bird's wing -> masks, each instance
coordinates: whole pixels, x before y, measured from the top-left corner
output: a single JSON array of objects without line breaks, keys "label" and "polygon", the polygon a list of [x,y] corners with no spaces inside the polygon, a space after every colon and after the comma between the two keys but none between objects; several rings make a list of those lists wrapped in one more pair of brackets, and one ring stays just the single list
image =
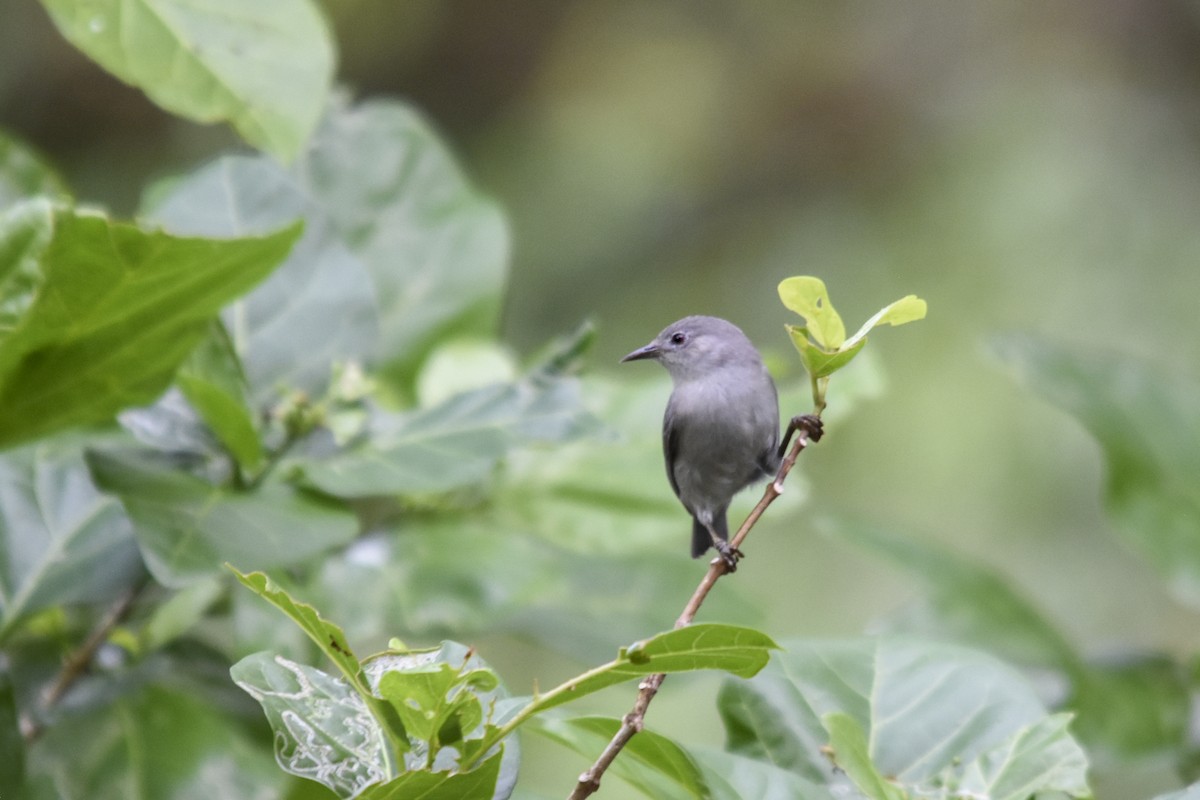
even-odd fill
[{"label": "bird's wing", "polygon": [[666,470],[669,482],[676,496],[680,495],[679,487],[675,475],[675,464],[679,451],[679,444],[681,436],[679,421],[670,402],[668,402],[663,421],[663,447]]}]

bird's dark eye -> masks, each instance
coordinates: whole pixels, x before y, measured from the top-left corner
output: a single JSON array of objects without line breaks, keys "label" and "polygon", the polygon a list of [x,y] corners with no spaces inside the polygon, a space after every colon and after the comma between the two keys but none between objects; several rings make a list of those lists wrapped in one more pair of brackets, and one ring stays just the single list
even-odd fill
[{"label": "bird's dark eye", "polygon": [[675,332],[671,337],[671,343],[678,345],[682,345],[686,341],[687,337],[685,333],[681,332]]}]

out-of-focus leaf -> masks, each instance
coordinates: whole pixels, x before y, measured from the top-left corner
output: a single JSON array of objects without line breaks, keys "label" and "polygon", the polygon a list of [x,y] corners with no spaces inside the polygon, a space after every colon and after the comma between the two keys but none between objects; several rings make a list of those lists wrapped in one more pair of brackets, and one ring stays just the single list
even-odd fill
[{"label": "out-of-focus leaf", "polygon": [[519,443],[564,440],[595,428],[594,420],[583,410],[578,385],[572,379],[526,380],[511,384],[494,386],[458,395],[437,406],[405,415],[376,415],[368,443],[329,458],[305,458],[295,461],[306,482],[326,493],[344,497],[409,494],[444,491],[476,483],[485,478],[509,449]]},{"label": "out-of-focus leaf", "polygon": [[333,44],[322,15],[310,0],[262,0],[248,5],[237,0],[206,0],[202,3],[159,0],[42,0],[59,30],[72,43],[114,75],[141,89],[162,108],[198,122],[229,121],[248,142],[287,161],[296,155],[318,121],[331,84],[334,62]]},{"label": "out-of-focus leaf", "polygon": [[702,770],[713,800],[835,800],[846,795],[832,793],[828,787],[811,782],[793,772],[771,763],[712,748],[692,747],[689,751]]},{"label": "out-of-focus leaf", "polygon": [[329,384],[334,362],[351,360],[368,361],[378,337],[376,304],[371,280],[362,262],[350,252],[330,222],[328,209],[306,192],[304,187],[275,162],[264,157],[227,157],[208,164],[172,186],[144,213],[173,231],[189,235],[226,236],[271,230],[296,217],[305,219],[305,231],[282,266],[257,289],[224,310],[222,319],[243,366],[253,400],[260,405],[275,401],[281,389],[298,389],[318,398]]},{"label": "out-of-focus leaf", "polygon": [[1040,791],[1089,796],[1085,775],[1088,762],[1081,748],[1066,731],[1067,715],[1047,716],[1021,675],[987,655],[963,648],[904,639],[884,638],[845,642],[793,642],[763,673],[749,682],[726,682],[718,699],[732,752],[763,759],[835,788],[845,785],[846,775],[831,770],[820,749],[830,740],[822,720],[827,714],[848,714],[869,742],[867,753],[875,772],[910,794],[926,794],[945,786],[1012,800],[1022,800]]},{"label": "out-of-focus leaf", "polygon": [[274,739],[279,766],[289,773],[323,783],[343,798],[356,796],[369,786],[384,781],[387,776],[383,734],[361,695],[345,681],[315,668],[293,662],[280,656],[262,652],[243,658],[229,671],[235,682],[261,704],[275,734]]},{"label": "out-of-focus leaf", "polygon": [[146,564],[161,584],[176,588],[218,572],[226,561],[255,569],[295,563],[352,540],[358,527],[353,517],[334,504],[278,481],[268,480],[249,492],[217,486],[176,468],[169,458],[143,451],[91,451],[86,457],[94,482],[105,491],[117,495],[134,523],[134,530]]},{"label": "out-of-focus leaf", "polygon": [[276,796],[283,777],[265,750],[246,737],[230,719],[203,699],[152,685],[132,695],[123,696],[84,715],[76,715],[49,728],[30,748],[29,770],[31,779],[53,784],[58,800],[127,800],[132,796],[170,800],[202,800],[206,798],[263,798]]},{"label": "out-of-focus leaf", "polygon": [[1156,796],[1153,800],[1200,800],[1200,783],[1194,783],[1185,789]]},{"label": "out-of-focus leaf", "polygon": [[825,532],[884,558],[917,577],[926,586],[926,593],[914,607],[888,621],[890,627],[911,634],[926,634],[934,638],[951,638],[964,644],[987,649],[1024,664],[1059,668],[1077,677],[1084,668],[1080,656],[1059,631],[1036,609],[996,573],[936,545],[909,537],[894,536],[863,524],[835,520],[822,525]]},{"label": "out-of-focus leaf", "polygon": [[1095,751],[1106,751],[1122,758],[1134,758],[1164,751],[1182,756],[1189,747],[1189,721],[1192,694],[1185,668],[1165,656],[1133,660],[1126,663],[1089,665],[1087,672],[1076,680],[1072,695],[1064,705],[1078,714],[1073,726],[1080,738]]},{"label": "out-of-focus leaf", "polygon": [[[686,751],[672,740],[648,730],[642,730],[630,740],[612,766],[612,772],[626,781],[647,797],[656,800],[688,799],[695,798],[706,800],[712,797],[696,763]],[[620,720],[602,717],[549,718],[542,716],[531,720],[527,727],[565,746],[590,759],[601,753],[621,725]]]},{"label": "out-of-focus leaf", "polygon": [[241,367],[228,336],[219,322],[213,321],[207,336],[182,365],[176,377],[176,384],[198,414],[244,469],[254,471],[261,465],[263,458],[262,447],[253,414],[248,405],[246,394],[247,389]]},{"label": "out-of-focus leaf", "polygon": [[78,444],[63,440],[53,440],[11,451],[0,457],[0,641],[4,640],[25,616],[54,605],[108,599],[142,572],[130,524],[118,502],[94,489]]},{"label": "out-of-focus leaf", "polygon": [[151,615],[138,634],[138,644],[143,650],[150,651],[160,649],[190,630],[224,594],[224,587],[221,581],[214,577],[187,586],[153,609]]},{"label": "out-of-focus leaf", "polygon": [[353,107],[338,99],[316,133],[313,144],[292,170],[306,191],[325,209],[343,240],[366,265],[374,283],[380,318],[379,369],[402,385],[411,382],[415,366],[435,343],[453,334],[493,334],[506,278],[509,249],[508,227],[498,207],[474,190],[430,126],[412,108],[394,101],[376,101]]},{"label": "out-of-focus leaf", "polygon": [[[45,208],[33,215],[25,204],[0,219],[0,258],[0,277],[12,277],[16,257],[22,281],[3,280],[3,309],[21,308],[6,336],[0,331],[0,446],[35,438],[69,426],[107,420],[122,408],[150,402],[168,386],[176,369],[204,334],[208,321],[221,307],[265,277],[287,254],[300,231],[296,226],[263,237],[223,240],[179,238],[107,220],[102,216]],[[13,244],[35,238],[40,248],[13,251]],[[29,258],[36,251],[38,276],[28,273]],[[8,294],[13,290],[33,293],[26,297]]]},{"label": "out-of-focus leaf", "polygon": [[496,791],[501,762],[501,754],[491,757],[469,772],[436,772],[420,771],[408,772],[386,783],[371,787],[359,796],[360,800],[410,800],[416,798],[420,800],[505,800],[511,792],[499,795]]},{"label": "out-of-focus leaf", "polygon": [[997,341],[996,350],[1030,388],[1077,418],[1098,441],[1107,464],[1106,507],[1115,525],[1124,538],[1166,577],[1170,589],[1180,600],[1200,609],[1200,387],[1127,356],[1073,350],[1033,338],[1012,336]]},{"label": "out-of-focus leaf", "polygon": [[822,721],[830,737],[829,747],[837,764],[860,791],[873,800],[905,800],[908,794],[879,774],[870,758],[869,747],[864,731],[855,719],[846,713],[834,712],[823,716]]},{"label": "out-of-focus leaf", "polygon": [[4,208],[24,199],[40,195],[64,200],[69,199],[69,192],[57,174],[30,148],[15,138],[0,130],[0,208]]}]

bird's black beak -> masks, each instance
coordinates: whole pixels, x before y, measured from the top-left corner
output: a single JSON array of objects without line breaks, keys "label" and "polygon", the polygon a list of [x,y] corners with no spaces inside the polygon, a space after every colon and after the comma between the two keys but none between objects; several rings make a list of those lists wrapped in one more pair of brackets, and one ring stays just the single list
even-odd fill
[{"label": "bird's black beak", "polygon": [[660,352],[659,347],[654,343],[650,343],[634,351],[623,357],[620,361],[622,363],[637,360],[657,358]]}]

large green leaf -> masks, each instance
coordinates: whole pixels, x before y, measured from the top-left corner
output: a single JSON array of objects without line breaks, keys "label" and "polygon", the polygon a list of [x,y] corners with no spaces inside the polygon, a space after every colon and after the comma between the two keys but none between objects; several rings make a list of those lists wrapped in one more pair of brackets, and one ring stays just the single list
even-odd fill
[{"label": "large green leaf", "polygon": [[439,772],[419,771],[406,773],[388,782],[371,787],[358,796],[362,800],[494,800],[504,800],[509,794],[496,794],[497,783],[501,770],[502,756],[498,754],[489,758],[473,770],[466,772]]},{"label": "large green leaf", "polygon": [[432,408],[404,415],[378,413],[373,419],[370,439],[356,448],[328,458],[306,458],[295,461],[306,482],[327,493],[344,497],[408,494],[442,491],[474,484],[485,478],[513,445],[532,441],[561,441],[595,428],[593,419],[583,411],[578,384],[572,379],[530,379],[459,394]]},{"label": "large green leaf", "polygon": [[257,0],[251,4],[235,0],[41,0],[64,36],[108,71],[144,91],[158,106],[198,122],[229,121],[247,141],[286,160],[296,156],[318,120],[330,88],[334,64],[333,44],[322,15],[311,0]]},{"label": "large green leaf", "polygon": [[340,97],[332,106],[309,148],[292,170],[305,189],[325,209],[347,246],[365,263],[374,282],[380,321],[379,367],[405,384],[411,379],[413,367],[437,341],[454,332],[493,335],[507,274],[509,238],[505,220],[497,205],[476,192],[431,127],[410,106],[394,101],[374,101],[350,108]]},{"label": "large green leaf", "polygon": [[4,640],[25,615],[56,605],[108,599],[142,572],[129,521],[117,501],[94,489],[78,444],[53,440],[11,451],[0,457],[0,641]]},{"label": "large green leaf", "polygon": [[86,714],[76,715],[52,727],[30,748],[30,783],[43,787],[17,796],[71,800],[128,800],[132,797],[160,800],[198,800],[217,797],[246,798],[275,795],[284,777],[270,758],[269,751],[248,738],[226,714],[203,698],[153,685],[131,695],[122,696]]},{"label": "large green leaf", "polygon": [[369,360],[378,336],[374,290],[364,265],[348,249],[329,221],[328,210],[280,166],[268,158],[229,157],[217,160],[171,186],[150,205],[148,215],[176,233],[205,236],[228,236],[271,230],[296,216],[305,220],[305,231],[282,266],[255,290],[223,311],[222,319],[245,370],[252,398],[261,405],[275,400],[281,389],[298,389],[319,398],[329,383],[334,362]]},{"label": "large green leaf", "polygon": [[1070,349],[1029,337],[1010,337],[997,341],[997,350],[1029,387],[1076,417],[1099,442],[1107,466],[1106,501],[1109,514],[1123,537],[1167,578],[1170,589],[1182,601],[1200,609],[1200,387],[1176,374],[1168,374],[1132,357]]},{"label": "large green leaf", "polygon": [[119,497],[131,519],[146,564],[160,583],[177,588],[215,573],[228,561],[251,569],[296,563],[352,540],[358,528],[352,516],[336,505],[278,481],[269,479],[249,492],[218,486],[180,469],[170,457],[143,451],[93,451],[86,456],[94,480],[102,489]]},{"label": "large green leaf", "polygon": [[214,320],[207,336],[182,365],[176,377],[176,384],[200,417],[244,469],[253,472],[262,464],[264,454],[254,415],[248,403],[247,388],[241,366],[228,335],[220,323]]},{"label": "large green leaf", "polygon": [[810,781],[794,773],[771,763],[712,748],[692,747],[688,750],[699,765],[714,800],[837,800],[847,795],[833,792],[827,787]]},{"label": "large green leaf", "polygon": [[825,532],[884,558],[915,576],[924,584],[926,591],[920,600],[902,613],[887,619],[890,629],[942,639],[949,638],[967,645],[983,648],[1027,665],[1058,668],[1076,677],[1084,669],[1081,657],[1060,631],[996,572],[927,541],[894,535],[861,523],[837,521],[823,524]]},{"label": "large green leaf", "polygon": [[[1085,754],[1066,729],[1068,715],[1046,716],[1032,689],[1016,671],[975,650],[904,639],[884,638],[843,642],[793,642],[763,673],[749,682],[726,682],[719,699],[732,751],[768,761],[835,788],[851,780],[863,792],[876,774],[910,795],[932,793],[941,786],[1006,800],[1023,800],[1041,791],[1088,797]],[[833,741],[833,760],[845,773],[831,769],[821,748]],[[873,797],[891,796],[877,788]]]},{"label": "large green leaf", "polygon": [[40,195],[64,200],[69,197],[69,193],[59,177],[39,156],[23,143],[0,130],[0,210],[20,200]]},{"label": "large green leaf", "polygon": [[[150,402],[168,386],[178,365],[203,336],[210,318],[225,304],[265,277],[285,256],[300,232],[296,226],[262,237],[231,240],[186,239],[110,221],[105,217],[36,205],[36,214],[25,204],[0,219],[0,259],[0,279],[12,273],[14,255],[23,263],[15,269],[34,281],[23,280],[15,296],[10,281],[0,283],[3,307],[22,306],[9,331],[0,331],[0,446],[35,438],[64,427],[106,420],[122,408]],[[27,272],[29,248],[13,253],[13,242],[36,238],[37,275]]]}]

